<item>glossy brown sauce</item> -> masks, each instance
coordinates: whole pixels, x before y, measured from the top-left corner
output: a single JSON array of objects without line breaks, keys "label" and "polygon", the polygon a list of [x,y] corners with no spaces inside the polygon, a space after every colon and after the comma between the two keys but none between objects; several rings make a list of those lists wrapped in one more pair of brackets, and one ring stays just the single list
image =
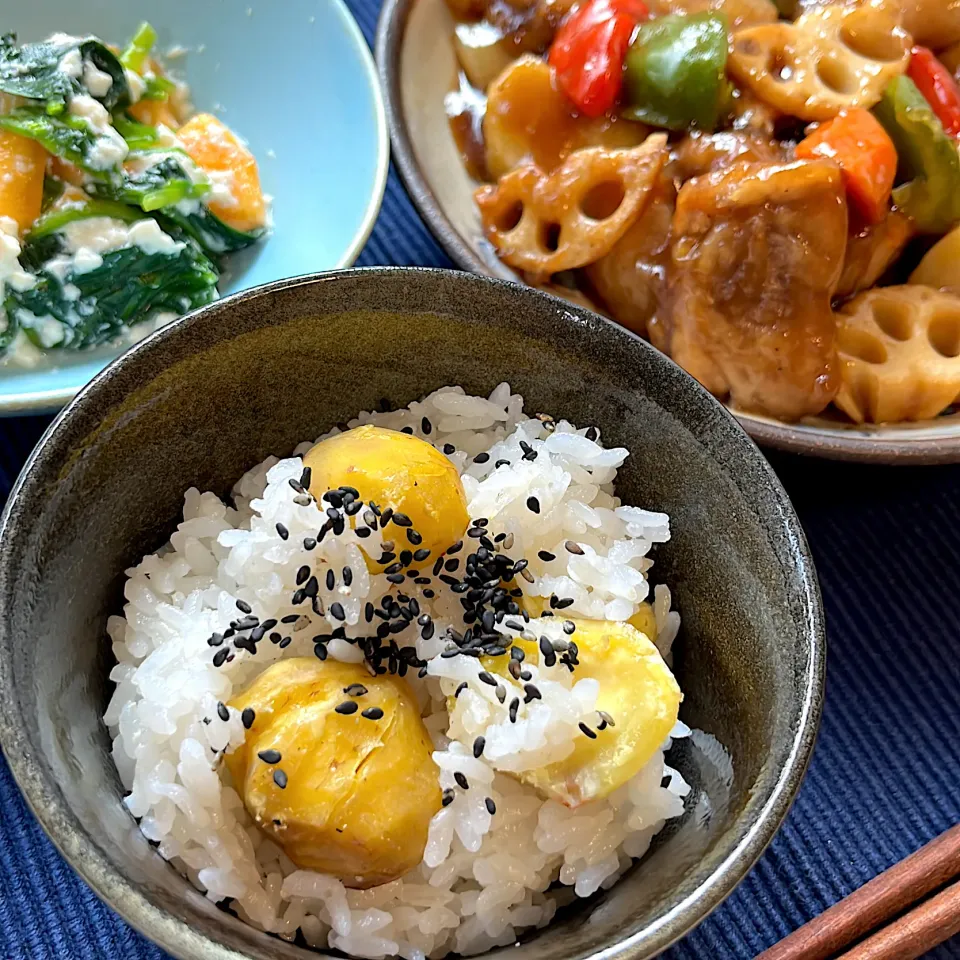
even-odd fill
[{"label": "glossy brown sauce", "polygon": [[464,73],[460,71],[458,79],[458,88],[447,95],[445,99],[445,106],[450,128],[464,164],[470,176],[477,181],[486,181],[490,179],[486,168],[485,149],[483,134],[483,120],[486,109],[486,96],[470,85]]}]

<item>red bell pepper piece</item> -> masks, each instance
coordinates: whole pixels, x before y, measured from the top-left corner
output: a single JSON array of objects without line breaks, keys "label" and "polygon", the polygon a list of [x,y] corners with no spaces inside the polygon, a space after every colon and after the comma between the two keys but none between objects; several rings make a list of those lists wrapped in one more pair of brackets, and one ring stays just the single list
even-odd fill
[{"label": "red bell pepper piece", "polygon": [[893,142],[880,122],[867,110],[856,108],[841,113],[834,118],[821,124],[796,147],[795,155],[799,159],[822,157],[833,159],[840,165],[850,203],[868,223],[879,223],[887,213],[898,162],[897,152]]},{"label": "red bell pepper piece", "polygon": [[960,88],[948,68],[942,64],[928,47],[914,46],[912,52],[907,74],[916,85],[933,110],[948,135],[955,137],[960,136]]},{"label": "red bell pepper piece", "polygon": [[567,18],[560,27],[551,47],[548,60],[555,72],[559,88],[581,113],[589,117],[597,117],[610,110],[614,105],[621,89],[624,60],[634,30],[639,22],[649,17],[649,11],[643,0],[584,0]]}]

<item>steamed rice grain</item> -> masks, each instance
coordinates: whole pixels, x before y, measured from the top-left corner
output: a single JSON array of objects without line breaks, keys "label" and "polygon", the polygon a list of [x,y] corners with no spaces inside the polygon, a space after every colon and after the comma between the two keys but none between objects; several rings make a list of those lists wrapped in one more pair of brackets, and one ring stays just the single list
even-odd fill
[{"label": "steamed rice grain", "polygon": [[[408,675],[433,741],[441,788],[455,788],[458,772],[471,783],[433,817],[422,864],[401,879],[366,890],[346,889],[338,879],[298,868],[251,820],[220,759],[244,741],[245,727],[237,710],[217,710],[275,660],[313,654],[313,636],[343,626],[348,637],[364,635],[364,605],[379,602],[392,585],[368,571],[354,531],[327,538],[309,554],[338,571],[349,565],[353,582],[319,586],[325,617],[289,602],[306,547],[325,519],[320,504],[294,504],[290,481],[300,477],[307,441],[288,459],[269,458],[239,479],[229,505],[210,492],[186,491],[182,521],[168,544],[127,572],[123,615],[111,617],[107,627],[117,662],[109,675],[117,686],[105,715],[128,808],[159,852],[215,902],[226,900],[241,919],[290,941],[300,932],[308,944],[372,959],[397,955],[413,960],[454,951],[468,955],[514,942],[522,929],[545,926],[572,894],[583,898],[612,885],[669,819],[681,815],[689,788],[663,758],[671,739],[634,778],[607,798],[570,810],[509,776],[565,757],[597,698],[597,682],[557,666],[527,664],[542,698],[520,705],[513,723],[509,705],[523,684],[512,685],[502,703],[493,687],[478,680],[476,661],[463,656],[443,658],[445,628],[462,624],[462,607],[448,590],[419,603],[438,625],[434,637],[416,641],[418,655],[429,662],[425,678]],[[530,579],[518,581],[528,598],[572,597],[567,615],[625,621],[646,601],[653,603],[659,649],[667,657],[680,624],[665,584],[649,588],[650,549],[670,538],[667,515],[620,504],[612,485],[628,451],[603,448],[596,430],[524,415],[522,398],[501,383],[488,398],[467,396],[460,387],[442,389],[400,411],[361,414],[350,426],[370,423],[415,434],[445,453],[461,475],[471,518],[487,517],[491,534],[504,534],[512,556],[528,558]],[[299,615],[286,646],[263,642],[255,656],[241,649],[216,668],[209,640],[237,617],[238,602],[249,604],[262,619]],[[363,660],[356,645],[334,639],[328,656],[347,661]],[[561,619],[537,620],[537,634],[562,637]],[[447,700],[465,683],[451,716]],[[479,735],[486,741],[480,758],[471,749]],[[342,623],[329,612],[334,601],[343,608]],[[517,633],[508,620],[497,628],[506,636]],[[376,551],[380,530],[363,544]],[[671,737],[689,732],[679,721]]]}]

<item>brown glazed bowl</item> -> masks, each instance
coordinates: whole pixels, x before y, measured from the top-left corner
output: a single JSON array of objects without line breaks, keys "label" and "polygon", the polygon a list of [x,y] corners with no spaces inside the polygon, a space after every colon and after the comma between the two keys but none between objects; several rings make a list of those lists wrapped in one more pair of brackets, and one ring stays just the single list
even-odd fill
[{"label": "brown glazed bowl", "polygon": [[[444,105],[445,96],[456,86],[458,68],[453,40],[454,23],[445,0],[383,0],[376,37],[376,62],[383,90],[392,145],[392,157],[415,207],[450,258],[464,270],[522,282],[518,274],[499,260],[492,245],[485,238],[473,194],[478,185],[467,173],[450,129]],[[733,410],[745,429],[760,445],[830,459],[894,464],[960,463],[960,410],[921,422],[856,425],[830,414],[804,418],[800,423],[787,423],[759,414]]]},{"label": "brown glazed bowl", "polygon": [[153,851],[126,810],[101,716],[108,701],[112,655],[104,623],[122,604],[123,570],[167,540],[180,514],[184,491],[191,486],[225,495],[245,469],[373,406],[381,396],[403,405],[442,385],[461,384],[470,392],[486,392],[505,379],[526,396],[530,412],[547,411],[582,424],[599,424],[607,441],[634,451],[619,475],[622,498],[672,515],[673,540],[656,552],[657,578],[671,585],[683,622],[674,665],[685,694],[681,717],[697,731],[673,750],[671,760],[694,787],[684,816],[612,890],[561,914],[550,926],[494,954],[515,960],[639,960],[654,955],[690,930],[730,893],[768,844],[797,792],[813,747],[822,705],[825,645],[822,612],[814,568],[796,515],[771,469],[733,418],[688,375],[637,337],[590,312],[515,284],[446,271],[377,268],[288,280],[234,295],[162,328],[112,363],[55,420],[22,472],[0,523],[0,742],[29,805],[64,856],[104,900],[141,931],[180,960],[306,960],[312,952],[263,934],[211,904]]}]

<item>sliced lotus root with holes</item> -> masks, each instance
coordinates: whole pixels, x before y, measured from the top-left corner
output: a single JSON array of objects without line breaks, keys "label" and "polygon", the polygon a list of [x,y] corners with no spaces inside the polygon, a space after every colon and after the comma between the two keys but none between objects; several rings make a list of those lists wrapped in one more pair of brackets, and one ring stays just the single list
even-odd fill
[{"label": "sliced lotus root with holes", "polygon": [[842,373],[842,386],[835,400],[836,405],[854,421],[875,423],[924,420],[937,416],[960,397],[960,297],[918,285],[904,285],[873,289],[853,299],[837,313],[837,341]]},{"label": "sliced lotus root with holes", "polygon": [[586,148],[573,152],[549,175],[533,164],[525,164],[502,176],[497,184],[480,187],[475,195],[486,235],[506,264],[541,277],[587,265],[605,255],[642,213],[651,196],[652,189],[667,158],[666,135],[656,133],[639,146],[631,149]]},{"label": "sliced lotus root with holes", "polygon": [[886,0],[875,0],[858,6],[831,4],[809,10],[795,21],[757,26],[735,32],[728,64],[733,77],[762,100],[784,113],[808,121],[823,121],[844,109],[875,106],[889,82],[906,70],[912,40],[899,24],[899,6]]}]

